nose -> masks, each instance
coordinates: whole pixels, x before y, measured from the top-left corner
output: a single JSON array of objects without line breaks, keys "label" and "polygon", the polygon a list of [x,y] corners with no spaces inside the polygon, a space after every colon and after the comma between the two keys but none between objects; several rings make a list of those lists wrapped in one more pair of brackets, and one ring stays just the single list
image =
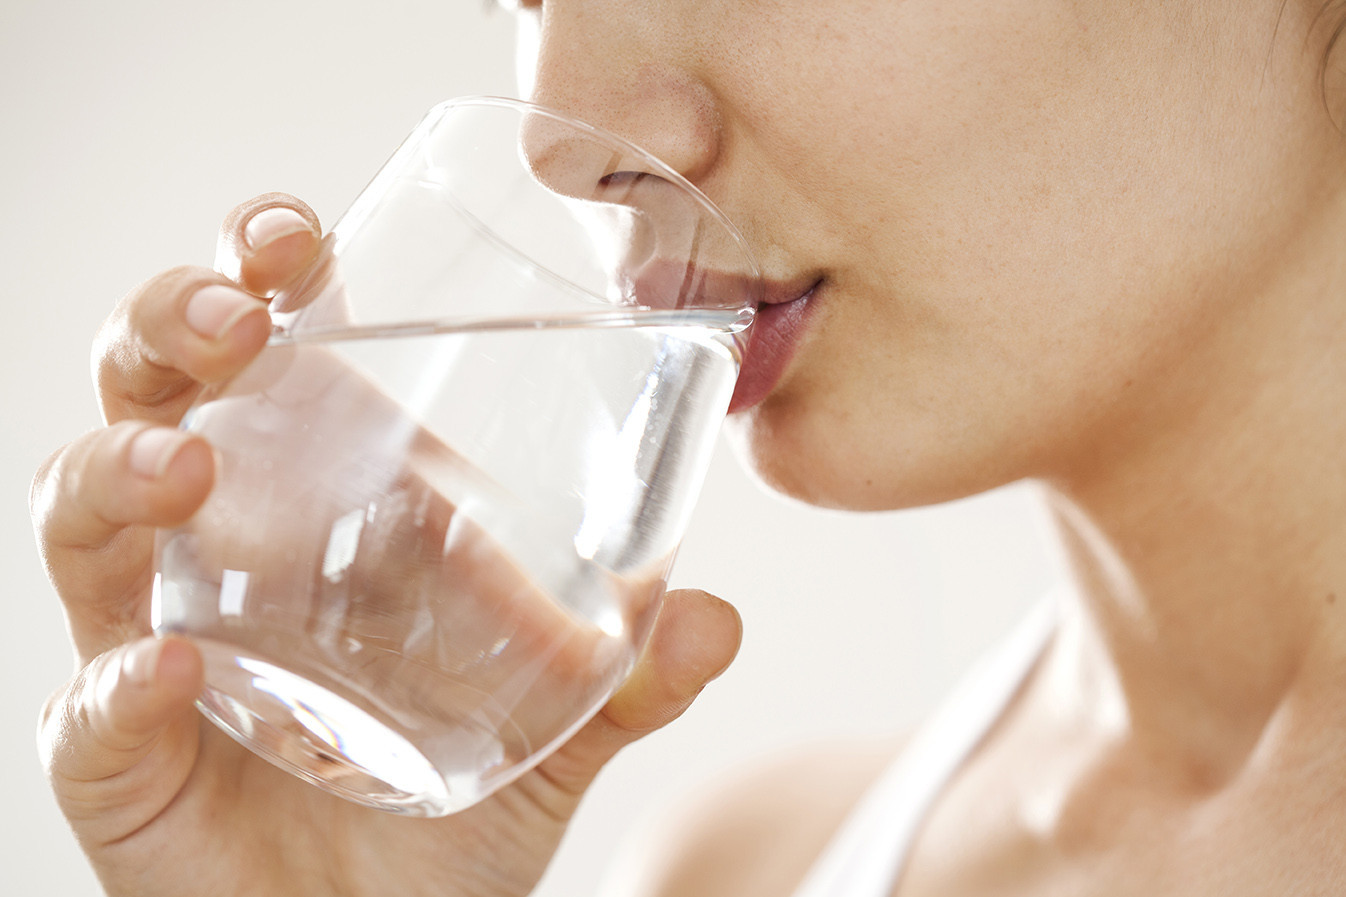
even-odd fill
[{"label": "nose", "polygon": [[626,304],[665,309],[700,308],[741,309],[755,305],[756,264],[730,224],[676,170],[619,137],[615,139],[555,110],[529,108],[519,129],[521,158],[532,181],[544,188],[588,236],[590,246],[606,273],[604,295]]},{"label": "nose", "polygon": [[644,152],[630,152],[580,135],[568,124],[537,115],[527,122],[522,133],[522,150],[534,178],[555,193],[578,200],[600,253],[611,260],[612,281],[622,283],[621,294],[636,305],[658,308],[755,308],[761,280],[754,259],[726,218],[674,182],[683,178],[715,199],[712,182],[723,159],[721,114],[713,89],[697,73],[697,35],[679,13],[681,4],[634,3],[629,0],[545,0],[534,22],[531,101],[616,135]]},{"label": "nose", "polygon": [[675,12],[660,12],[661,4],[638,4],[623,0],[546,0],[533,42],[532,100],[609,131],[641,147],[699,187],[712,173],[720,153],[720,117],[713,92],[684,63],[690,58],[689,35],[682,33]]}]

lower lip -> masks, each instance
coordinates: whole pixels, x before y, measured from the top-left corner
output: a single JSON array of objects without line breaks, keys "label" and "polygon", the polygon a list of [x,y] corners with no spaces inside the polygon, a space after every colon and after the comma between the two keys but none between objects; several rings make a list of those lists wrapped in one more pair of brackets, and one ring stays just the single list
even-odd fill
[{"label": "lower lip", "polygon": [[750,329],[750,334],[733,395],[728,409],[731,414],[751,407],[759,403],[769,395],[788,367],[806,323],[811,301],[820,287],[816,285],[801,297],[787,302],[763,306],[758,310]]}]

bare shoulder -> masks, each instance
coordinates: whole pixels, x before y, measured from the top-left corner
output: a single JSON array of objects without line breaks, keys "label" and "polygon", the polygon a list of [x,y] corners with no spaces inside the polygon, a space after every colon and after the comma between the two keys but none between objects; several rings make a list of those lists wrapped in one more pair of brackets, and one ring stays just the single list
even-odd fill
[{"label": "bare shoulder", "polygon": [[789,897],[857,800],[889,764],[903,742],[896,737],[821,743],[795,748],[766,758],[710,787],[682,804],[642,847],[638,871],[619,889],[623,897]]}]

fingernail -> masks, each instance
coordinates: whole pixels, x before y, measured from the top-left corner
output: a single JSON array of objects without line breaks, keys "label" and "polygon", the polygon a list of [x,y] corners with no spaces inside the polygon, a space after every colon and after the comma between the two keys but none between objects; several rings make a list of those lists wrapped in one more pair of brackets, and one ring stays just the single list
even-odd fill
[{"label": "fingernail", "polygon": [[221,338],[242,318],[262,305],[261,301],[241,291],[222,284],[213,284],[201,288],[189,298],[185,312],[186,321],[190,328],[204,338],[213,340]]},{"label": "fingernail", "polygon": [[157,427],[144,430],[135,436],[130,445],[128,459],[129,465],[134,473],[153,480],[162,477],[177,454],[188,441],[187,435],[175,430]]},{"label": "fingernail", "polygon": [[129,648],[123,656],[121,671],[128,681],[137,686],[148,686],[154,681],[163,643],[156,639],[141,642]]},{"label": "fingernail", "polygon": [[245,244],[250,250],[258,250],[284,237],[311,230],[308,221],[294,209],[282,206],[276,206],[259,211],[249,219],[244,229],[243,236]]}]

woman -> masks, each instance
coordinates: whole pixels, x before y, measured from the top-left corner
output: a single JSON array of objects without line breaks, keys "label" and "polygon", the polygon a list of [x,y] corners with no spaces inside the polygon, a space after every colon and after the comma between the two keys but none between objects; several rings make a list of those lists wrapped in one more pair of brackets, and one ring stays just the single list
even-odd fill
[{"label": "woman", "polygon": [[[1043,482],[1074,572],[1074,587],[1042,625],[1023,636],[961,737],[918,738],[902,755],[955,757],[945,770],[894,768],[935,785],[906,836],[863,818],[829,854],[878,871],[846,897],[946,895],[1340,893],[1342,867],[1346,633],[1336,596],[1346,595],[1346,485],[1335,451],[1346,434],[1346,202],[1345,96],[1333,44],[1346,10],[1314,0],[1104,2],[1100,0],[780,0],[645,4],[552,0],[520,10],[520,46],[533,96],[643,143],[703,188],[743,228],[776,288],[757,325],[732,426],[746,459],[773,487],[819,505],[889,509],[951,499],[1027,477]],[[318,224],[296,200],[269,195],[238,209],[224,227],[239,259],[237,279],[186,267],[153,278],[123,302],[99,338],[99,390],[109,427],[70,444],[41,473],[34,503],[40,538],[84,670],[48,705],[43,745],[59,799],[110,894],[526,894],[538,878],[585,786],[616,749],[675,717],[734,654],[739,624],[728,606],[702,593],[673,593],[633,679],[586,729],[527,778],[467,813],[430,823],[393,818],[339,803],[248,756],[192,714],[201,661],[189,642],[146,640],[148,528],[183,520],[207,495],[213,474],[210,447],[170,429],[201,384],[237,371],[267,338],[262,296],[292,275],[315,250]],[[789,894],[886,760],[829,754],[745,782],[664,843],[631,894]],[[828,861],[806,887],[828,894]]]}]

